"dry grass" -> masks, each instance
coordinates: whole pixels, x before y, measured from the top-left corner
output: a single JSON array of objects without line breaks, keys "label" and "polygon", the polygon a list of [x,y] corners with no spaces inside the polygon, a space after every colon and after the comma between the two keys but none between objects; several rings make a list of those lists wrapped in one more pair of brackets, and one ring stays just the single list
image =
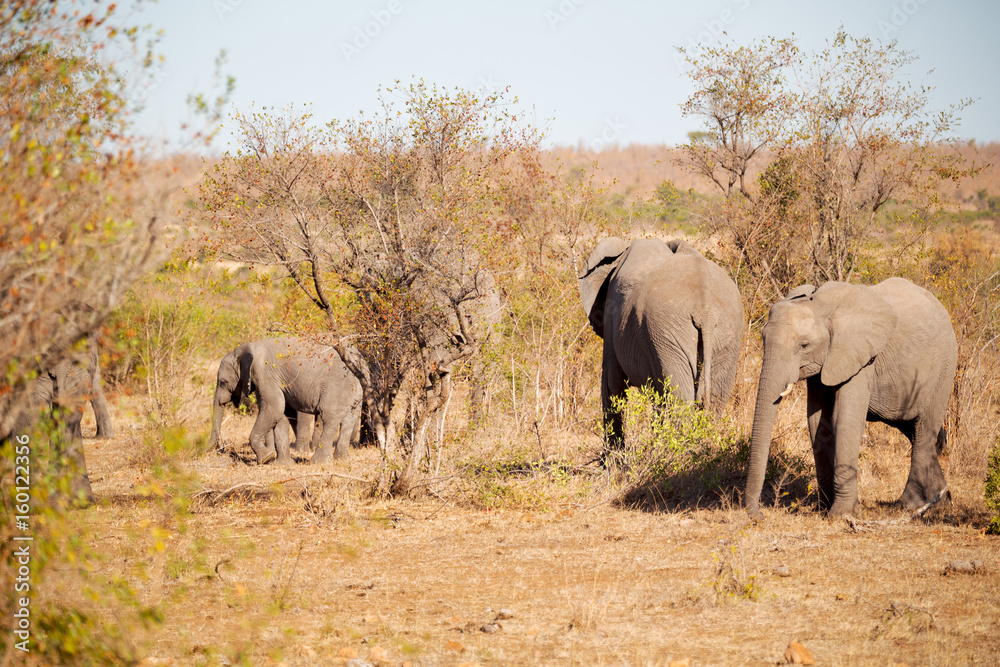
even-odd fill
[{"label": "dry grass", "polygon": [[[105,557],[102,575],[126,577],[146,602],[162,606],[168,622],[148,637],[148,654],[166,664],[347,664],[347,654],[366,658],[376,646],[386,651],[388,664],[451,665],[472,661],[483,665],[661,665],[688,657],[692,664],[776,664],[791,639],[807,645],[821,664],[991,664],[1000,653],[1000,538],[985,536],[981,490],[972,479],[949,477],[955,504],[907,525],[873,525],[863,533],[811,511],[767,510],[761,525],[749,525],[738,507],[653,513],[587,501],[601,496],[601,481],[588,474],[526,476],[514,482],[522,489],[498,509],[484,506],[473,482],[453,479],[434,487],[437,497],[389,501],[369,498],[369,486],[349,478],[372,479],[378,466],[377,451],[363,447],[346,460],[325,466],[255,467],[216,452],[182,460],[182,468],[195,482],[191,489],[242,487],[225,497],[194,500],[182,527],[148,496],[152,471],[130,457],[141,435],[125,433],[113,442],[87,441],[87,457],[99,506],[80,515]],[[865,519],[896,518],[887,505],[901,490],[908,458],[905,444],[886,430],[872,428],[863,447],[860,487]],[[779,445],[802,456],[804,419],[800,396],[779,414]],[[986,570],[968,575],[944,575],[948,561],[979,559]],[[227,441],[239,441],[253,418],[233,415],[223,428]],[[157,525],[167,534],[165,550],[157,552],[146,526]],[[500,627],[490,634],[481,629],[495,620]]]}]

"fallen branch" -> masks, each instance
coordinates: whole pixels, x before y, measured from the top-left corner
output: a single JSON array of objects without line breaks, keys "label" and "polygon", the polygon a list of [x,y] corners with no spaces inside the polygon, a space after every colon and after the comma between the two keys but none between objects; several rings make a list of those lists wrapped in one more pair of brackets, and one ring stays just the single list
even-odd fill
[{"label": "fallen branch", "polygon": [[[455,478],[458,475],[446,475],[422,481],[411,486],[409,492],[416,490],[416,489],[441,483]],[[434,493],[429,488],[428,490]]]},{"label": "fallen branch", "polygon": [[[255,487],[262,491],[267,491],[269,487],[257,482],[244,482],[232,486],[225,490],[211,489],[204,489],[191,495],[193,499],[197,499],[205,497],[212,496],[208,503],[214,504],[223,498],[245,488],[250,488]],[[370,480],[339,473],[329,472],[324,473],[310,473],[292,477],[274,482],[271,485],[283,484],[291,482],[297,482],[308,492],[301,480],[308,477],[336,477],[353,481],[365,484],[371,484]]]},{"label": "fallen branch", "polygon": [[908,610],[924,614],[931,618],[931,623],[934,623],[935,618],[933,613],[926,609],[902,603],[897,603],[890,600],[889,602],[891,611],[896,615],[901,618],[905,617],[904,611]]},{"label": "fallen branch", "polygon": [[844,515],[845,520],[854,532],[865,532],[874,527],[880,527],[900,525],[904,525],[922,517],[931,507],[942,499],[948,491],[946,485],[934,498],[907,517],[890,520],[878,520],[860,521],[849,515]]},{"label": "fallen branch", "polygon": [[226,581],[222,574],[219,568],[224,564],[231,563],[231,560],[227,558],[224,558],[218,562],[215,566],[214,570],[217,576],[221,581]]},{"label": "fallen branch", "polygon": [[214,489],[206,489],[196,493],[191,496],[195,499],[202,497],[214,495],[209,502],[213,504],[217,502],[221,499],[241,489],[255,487],[263,491],[268,490],[262,484],[255,482],[245,482],[237,484],[222,491]]},{"label": "fallen branch", "polygon": [[328,476],[340,478],[367,484],[371,484],[371,480],[335,472],[326,472],[324,473],[310,473],[288,478],[274,483],[277,484],[282,484],[310,477],[321,477]]}]

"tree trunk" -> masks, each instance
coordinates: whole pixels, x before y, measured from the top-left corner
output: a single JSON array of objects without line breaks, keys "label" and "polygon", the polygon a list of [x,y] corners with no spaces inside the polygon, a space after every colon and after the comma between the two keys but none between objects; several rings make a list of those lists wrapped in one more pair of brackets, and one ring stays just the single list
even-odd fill
[{"label": "tree trunk", "polygon": [[445,404],[446,398],[451,392],[451,374],[445,374],[437,379],[431,381],[422,394],[416,410],[416,418],[411,437],[412,441],[406,465],[392,486],[391,493],[398,496],[406,495],[412,490],[414,482],[419,478],[419,468],[421,463],[428,455],[428,432],[438,410]]}]

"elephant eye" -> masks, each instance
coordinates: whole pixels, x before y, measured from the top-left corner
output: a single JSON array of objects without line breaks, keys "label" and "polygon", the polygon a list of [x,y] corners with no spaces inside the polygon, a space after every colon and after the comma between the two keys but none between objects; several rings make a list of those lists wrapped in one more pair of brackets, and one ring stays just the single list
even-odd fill
[{"label": "elephant eye", "polygon": [[809,347],[809,342],[807,341],[803,341],[801,342],[800,343],[800,350],[804,350]]}]

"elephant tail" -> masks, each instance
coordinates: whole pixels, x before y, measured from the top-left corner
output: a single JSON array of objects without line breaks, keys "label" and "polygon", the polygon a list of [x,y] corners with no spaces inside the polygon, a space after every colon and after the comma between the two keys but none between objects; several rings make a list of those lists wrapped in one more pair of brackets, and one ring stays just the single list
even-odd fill
[{"label": "elephant tail", "polygon": [[700,325],[697,321],[693,321],[698,333],[698,348],[696,352],[696,365],[700,360],[700,368],[696,368],[697,385],[695,398],[696,402],[700,402],[704,410],[712,409],[712,355],[713,343],[710,332],[712,327]]},{"label": "elephant tail", "polygon": [[947,432],[946,427],[942,426],[939,431],[937,436],[936,445],[936,452],[940,456],[947,445]]}]

